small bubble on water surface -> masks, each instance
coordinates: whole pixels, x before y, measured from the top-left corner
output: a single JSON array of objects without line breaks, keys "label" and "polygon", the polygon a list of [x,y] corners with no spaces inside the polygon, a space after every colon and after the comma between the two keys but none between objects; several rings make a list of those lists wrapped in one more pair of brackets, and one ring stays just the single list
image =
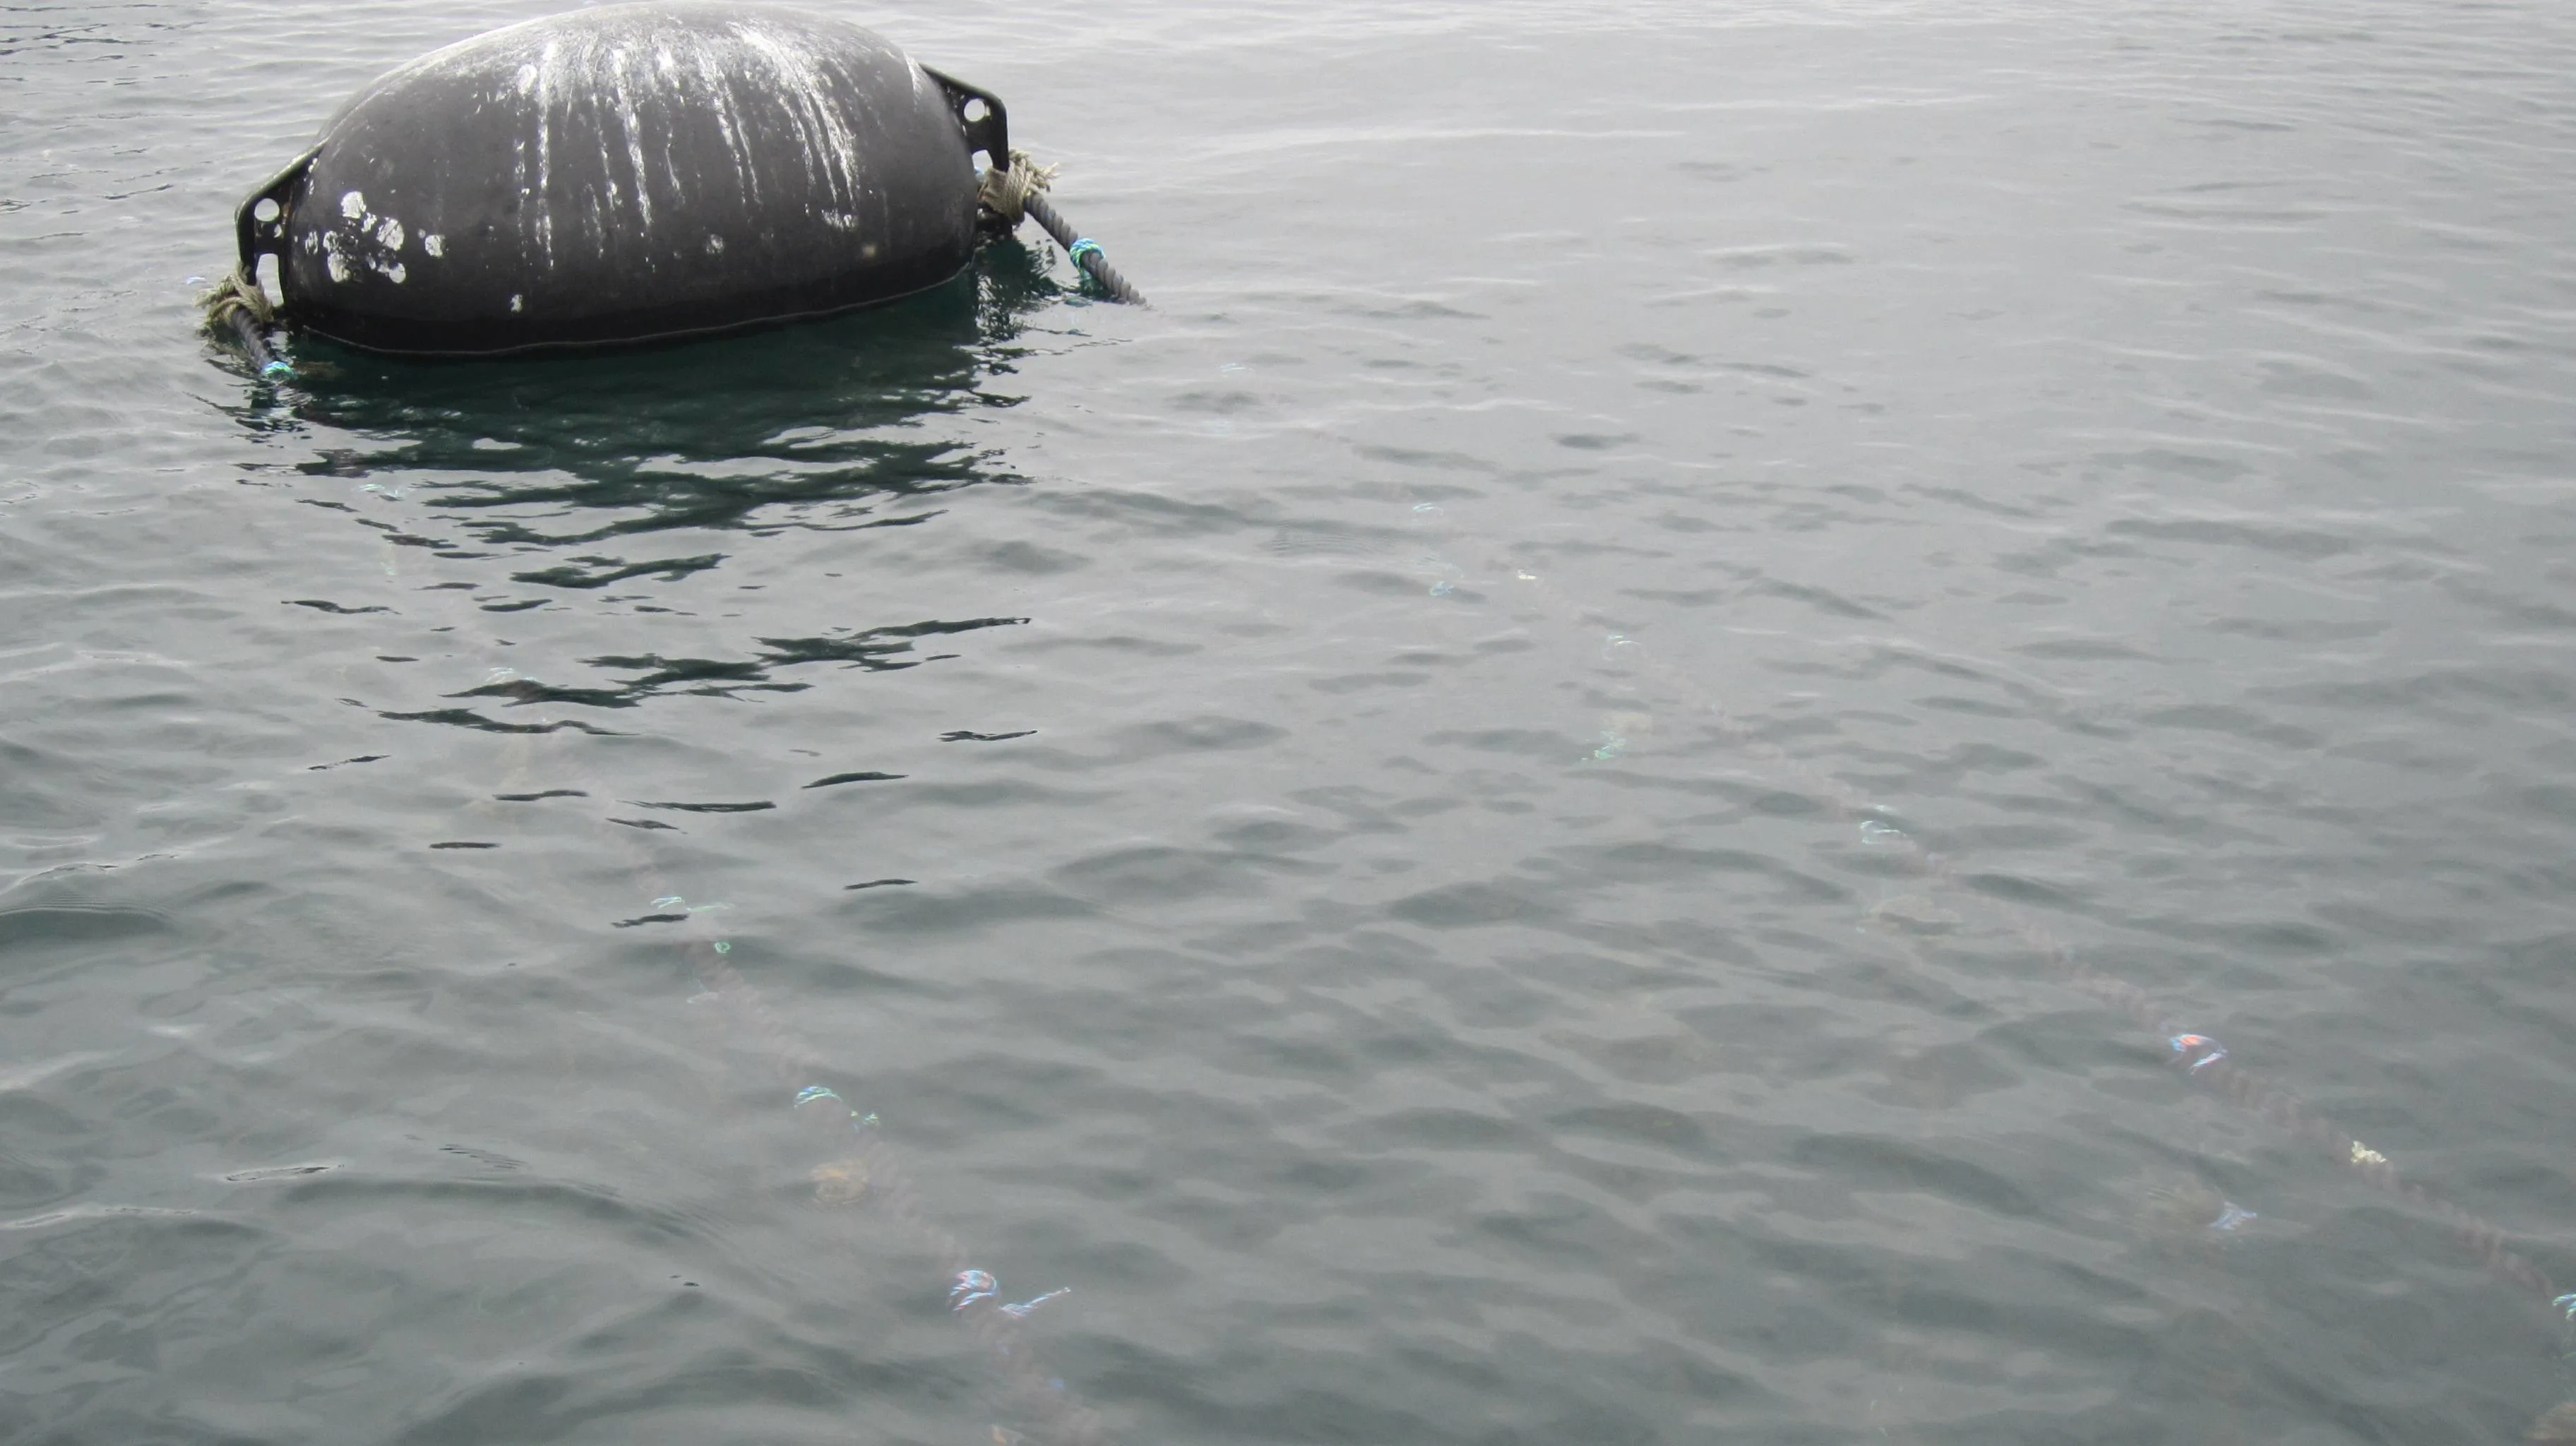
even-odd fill
[{"label": "small bubble on water surface", "polygon": [[2208,1229],[2219,1232],[2232,1232],[2245,1223],[2259,1218],[2258,1214],[2230,1202],[2222,1201],[2220,1214],[2209,1223]]}]

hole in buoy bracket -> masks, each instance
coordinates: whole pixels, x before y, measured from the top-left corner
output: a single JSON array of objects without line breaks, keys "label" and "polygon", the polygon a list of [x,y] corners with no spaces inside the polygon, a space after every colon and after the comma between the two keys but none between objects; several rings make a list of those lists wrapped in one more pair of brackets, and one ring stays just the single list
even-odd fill
[{"label": "hole in buoy bracket", "polygon": [[262,253],[255,260],[254,281],[274,305],[283,305],[281,262],[274,254]]},{"label": "hole in buoy bracket", "polygon": [[278,221],[282,214],[282,209],[276,200],[269,198],[262,198],[256,204],[253,211],[255,219],[264,224],[273,224]]},{"label": "hole in buoy bracket", "polygon": [[970,124],[982,121],[990,114],[990,109],[980,97],[969,97],[962,106],[959,113],[962,119]]},{"label": "hole in buoy bracket", "polygon": [[992,158],[988,150],[978,149],[971,154],[970,161],[978,170],[989,169],[992,164]]}]

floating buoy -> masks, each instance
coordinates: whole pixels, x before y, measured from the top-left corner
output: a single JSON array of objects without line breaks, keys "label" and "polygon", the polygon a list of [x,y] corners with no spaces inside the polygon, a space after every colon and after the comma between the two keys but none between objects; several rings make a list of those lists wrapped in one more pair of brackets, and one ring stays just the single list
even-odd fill
[{"label": "floating buoy", "polygon": [[[325,124],[318,143],[245,199],[237,215],[240,270],[209,298],[209,316],[243,337],[256,362],[267,360],[257,331],[273,321],[368,350],[398,354],[479,355],[632,344],[823,315],[895,299],[946,282],[971,260],[982,227],[1015,224],[1023,211],[1056,220],[1035,193],[1046,182],[1009,149],[1005,107],[991,94],[922,65],[876,34],[838,20],[775,8],[709,2],[602,5],[502,28],[425,55],[369,85]],[[279,303],[272,317],[258,276],[261,256],[275,257]]]}]

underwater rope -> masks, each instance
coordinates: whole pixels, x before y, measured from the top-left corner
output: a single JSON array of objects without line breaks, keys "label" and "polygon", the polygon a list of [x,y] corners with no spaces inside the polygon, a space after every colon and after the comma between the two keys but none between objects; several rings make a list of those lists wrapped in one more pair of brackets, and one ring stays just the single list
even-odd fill
[{"label": "underwater rope", "polygon": [[[981,1276],[985,1293],[950,1291],[952,1310],[996,1363],[1006,1402],[1029,1419],[1045,1446],[1101,1446],[1103,1418],[1059,1377],[1051,1375],[1024,1338],[1024,1320],[1038,1305],[1066,1291],[1053,1291],[1016,1305],[999,1304],[988,1275],[971,1265],[972,1253],[962,1240],[930,1216],[922,1192],[885,1141],[877,1115],[852,1109],[837,1091],[812,1081],[823,1072],[821,1061],[730,961],[729,941],[708,941],[703,957],[690,945],[681,945],[690,975],[749,1025],[781,1090],[792,1090],[791,1110],[845,1157],[818,1165],[813,1172],[818,1200],[846,1204],[872,1193],[921,1238],[954,1282]],[[686,907],[681,896],[656,895],[656,907]],[[651,875],[653,866],[639,856],[637,874]],[[621,837],[621,844],[636,849],[635,841]]]},{"label": "underwater rope", "polygon": [[[1848,785],[1757,735],[1677,668],[1655,657],[1634,639],[1613,633],[1612,643],[1635,654],[1681,701],[1697,706],[1734,745],[1802,781],[1875,844],[1900,843],[1916,872],[1966,894],[2039,953],[2064,982],[2119,1011],[2157,1038],[2171,1067],[2292,1134],[2312,1142],[2366,1182],[2431,1211],[2468,1250],[2497,1276],[2548,1301],[2564,1320],[2576,1321],[2576,1294],[2559,1295],[2544,1270],[2514,1246],[2507,1231],[2402,1176],[2385,1155],[2343,1130],[2292,1094],[2233,1063],[2214,1039],[2180,1030],[2145,991],[2087,963],[2027,910],[1965,887],[1951,862],[1884,818],[1885,813]],[[1589,612],[1520,567],[1509,570],[1565,623],[1582,631],[1592,628]],[[1415,513],[1434,518],[1446,510],[1434,503],[1422,503]]]},{"label": "underwater rope", "polygon": [[1109,263],[1099,242],[1078,233],[1045,196],[1058,167],[1037,167],[1026,151],[1013,150],[1005,167],[985,170],[980,177],[979,202],[1008,228],[1016,228],[1023,216],[1036,220],[1042,229],[1067,251],[1068,259],[1115,300],[1136,306],[1151,306],[1144,296]]},{"label": "underwater rope", "polygon": [[[843,1206],[874,1195],[921,1239],[953,1282],[981,1276],[989,1293],[991,1276],[969,1265],[972,1253],[961,1239],[930,1216],[922,1192],[884,1138],[878,1116],[853,1109],[835,1089],[812,1082],[827,1071],[818,1055],[733,965],[731,941],[718,937],[676,943],[686,977],[748,1026],[778,1088],[792,1091],[789,1108],[835,1151],[810,1171],[818,1203]],[[1067,1290],[1051,1291],[1019,1304],[998,1304],[998,1298],[959,1292],[953,1283],[949,1295],[953,1313],[982,1346],[997,1368],[1003,1402],[1036,1430],[1031,1436],[994,1428],[995,1442],[1051,1446],[1102,1446],[1104,1419],[1060,1378],[1051,1374],[1026,1340],[1023,1324],[1032,1310]],[[657,914],[685,919],[725,908],[720,904],[690,905],[685,897],[667,891],[661,871],[644,842],[621,830],[614,835]],[[591,781],[577,758],[567,765],[581,781]],[[523,758],[517,771],[525,772],[534,760]]]}]

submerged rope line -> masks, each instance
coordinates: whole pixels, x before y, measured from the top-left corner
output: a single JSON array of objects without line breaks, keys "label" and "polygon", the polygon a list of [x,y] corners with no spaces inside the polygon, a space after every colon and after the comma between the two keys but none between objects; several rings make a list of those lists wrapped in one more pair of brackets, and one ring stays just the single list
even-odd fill
[{"label": "submerged rope line", "polygon": [[[829,1149],[848,1152],[813,1168],[817,1200],[827,1204],[849,1204],[874,1195],[922,1240],[952,1279],[973,1271],[969,1247],[932,1217],[920,1188],[885,1139],[877,1115],[856,1110],[833,1088],[813,1082],[827,1071],[821,1059],[730,961],[731,942],[716,938],[678,945],[687,974],[747,1024],[778,1087],[790,1097],[790,1108]],[[1007,1404],[1035,1424],[1046,1446],[1101,1446],[1104,1428],[1101,1414],[1046,1369],[1024,1338],[1023,1322],[1043,1296],[1025,1306],[955,1312],[995,1364]],[[659,871],[638,842],[620,835],[638,879],[652,889],[654,907],[688,909],[685,898],[663,891]]]},{"label": "submerged rope line", "polygon": [[[2576,1320],[2576,1295],[2559,1296],[2545,1271],[2517,1248],[2505,1230],[2402,1176],[2386,1156],[2337,1126],[2298,1097],[2234,1063],[2214,1039],[2184,1031],[2145,991],[2088,963],[2027,910],[1965,886],[1951,861],[1884,820],[1883,812],[1849,785],[1759,736],[1679,669],[1654,656],[1635,639],[1612,634],[1613,645],[1635,649],[1641,665],[1683,701],[1701,710],[1733,744],[1806,784],[1873,843],[1898,843],[1916,872],[1967,896],[2035,950],[2065,983],[2120,1012],[2159,1041],[2170,1065],[2208,1089],[2320,1148],[2367,1183],[2430,1211],[2466,1249],[2499,1278],[2550,1301],[2563,1315]],[[1589,629],[1589,612],[1524,569],[1513,567],[1511,573],[1560,618],[1578,629]],[[1444,510],[1427,502],[1414,510],[1435,517]]]},{"label": "submerged rope line", "polygon": [[[704,937],[675,943],[684,974],[749,1028],[764,1063],[794,1112],[831,1152],[811,1171],[818,1203],[841,1206],[876,1197],[927,1246],[942,1272],[956,1279],[972,1269],[969,1246],[932,1216],[919,1186],[884,1137],[877,1115],[851,1108],[837,1090],[814,1081],[829,1072],[822,1059],[735,966],[729,939]],[[1027,1314],[1059,1291],[1016,1305],[954,1312],[995,1366],[1003,1403],[1036,1429],[1031,1438],[996,1430],[994,1439],[1029,1440],[1037,1446],[1102,1446],[1104,1418],[1047,1368],[1026,1339]],[[613,836],[629,861],[631,875],[657,912],[695,919],[724,906],[690,902],[669,888],[650,846],[621,829]],[[533,755],[522,755],[510,781],[518,786],[533,769]],[[566,751],[567,768],[580,782],[595,782],[577,759]],[[521,735],[533,748],[537,736]]]},{"label": "submerged rope line", "polygon": [[[954,1278],[971,1270],[969,1247],[932,1217],[920,1188],[884,1138],[877,1115],[854,1110],[836,1090],[813,1081],[827,1072],[823,1061],[730,961],[731,941],[715,938],[678,945],[686,974],[747,1024],[778,1087],[789,1095],[791,1111],[830,1149],[847,1153],[813,1167],[816,1198],[825,1204],[849,1204],[874,1195],[926,1245],[944,1273]],[[1101,1446],[1103,1419],[1058,1377],[1051,1376],[1024,1338],[1025,1309],[961,1311],[958,1316],[995,1364],[1006,1403],[1036,1425],[1046,1446]],[[682,896],[665,891],[657,868],[640,842],[620,835],[638,881],[650,888],[654,907],[697,913]]]}]

